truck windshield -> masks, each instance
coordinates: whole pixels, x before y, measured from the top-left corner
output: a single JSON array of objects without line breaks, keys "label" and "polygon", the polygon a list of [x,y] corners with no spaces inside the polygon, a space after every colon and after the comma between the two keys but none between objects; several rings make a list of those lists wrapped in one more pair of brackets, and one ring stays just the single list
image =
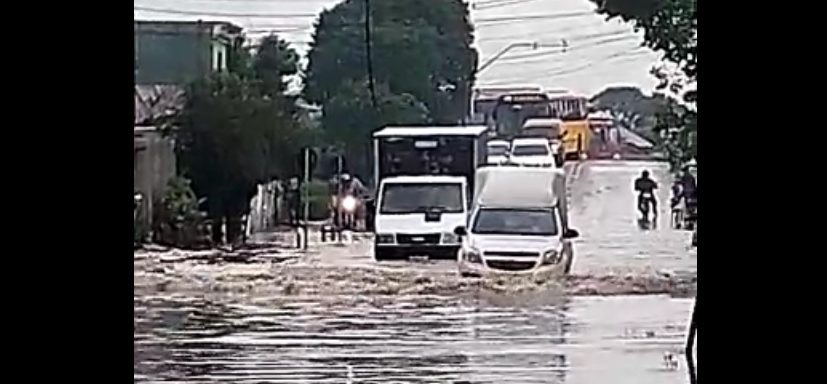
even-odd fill
[{"label": "truck windshield", "polygon": [[512,150],[512,155],[517,156],[543,156],[549,154],[547,146],[541,145],[535,145],[519,145],[515,146]]},{"label": "truck windshield", "polygon": [[558,231],[553,209],[480,209],[474,220],[471,232],[475,234],[525,235],[538,236],[552,236],[557,235]]},{"label": "truck windshield", "polygon": [[381,198],[380,214],[397,214],[424,213],[429,210],[436,209],[444,213],[460,213],[464,212],[462,198],[462,185],[457,183],[389,183],[384,186]]}]

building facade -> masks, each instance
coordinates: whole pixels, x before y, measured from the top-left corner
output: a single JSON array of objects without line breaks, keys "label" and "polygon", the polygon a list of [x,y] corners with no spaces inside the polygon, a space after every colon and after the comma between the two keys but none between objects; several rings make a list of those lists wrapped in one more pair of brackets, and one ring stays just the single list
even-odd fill
[{"label": "building facade", "polygon": [[206,22],[202,21],[192,22],[166,21],[134,21],[135,84],[173,84],[182,85],[215,72],[226,71],[228,55],[234,41],[240,34],[242,28],[226,22]]}]

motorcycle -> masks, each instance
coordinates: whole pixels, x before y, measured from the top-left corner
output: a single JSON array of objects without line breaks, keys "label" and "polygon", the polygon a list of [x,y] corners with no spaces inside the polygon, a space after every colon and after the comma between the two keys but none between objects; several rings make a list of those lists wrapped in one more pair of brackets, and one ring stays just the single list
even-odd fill
[{"label": "motorcycle", "polygon": [[359,204],[357,199],[351,195],[346,195],[342,200],[339,208],[339,212],[341,227],[342,229],[355,230],[356,228],[356,217],[357,209]]},{"label": "motorcycle", "polygon": [[697,218],[697,199],[693,197],[690,197],[685,199],[685,212],[683,216],[684,218],[684,228],[689,230],[693,230],[696,228]]},{"label": "motorcycle", "polygon": [[[647,191],[645,192],[641,192],[638,198],[638,209],[642,216],[642,221],[648,221],[649,219],[650,206],[653,205],[654,200],[654,196],[652,192]],[[658,216],[655,212],[654,217]]]}]

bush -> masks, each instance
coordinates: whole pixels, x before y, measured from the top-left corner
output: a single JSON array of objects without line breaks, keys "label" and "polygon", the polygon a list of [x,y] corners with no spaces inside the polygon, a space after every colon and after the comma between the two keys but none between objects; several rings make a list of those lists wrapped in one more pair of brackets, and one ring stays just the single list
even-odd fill
[{"label": "bush", "polygon": [[329,211],[330,197],[328,183],[322,180],[312,180],[308,185],[309,212],[310,220],[321,220],[329,218],[330,214]]},{"label": "bush", "polygon": [[154,240],[160,244],[183,248],[197,248],[209,245],[209,235],[205,213],[199,210],[199,206],[203,199],[199,200],[191,188],[189,179],[178,177],[169,181],[167,190],[158,207],[155,211],[153,228]]}]

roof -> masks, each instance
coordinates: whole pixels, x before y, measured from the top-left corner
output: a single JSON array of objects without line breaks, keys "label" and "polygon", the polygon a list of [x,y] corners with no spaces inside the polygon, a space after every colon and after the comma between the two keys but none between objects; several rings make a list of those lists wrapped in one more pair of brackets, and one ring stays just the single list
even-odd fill
[{"label": "roof", "polygon": [[529,118],[523,123],[523,128],[546,128],[559,127],[563,123],[561,119],[551,118]]},{"label": "roof", "polygon": [[[493,207],[525,208],[550,207],[555,206],[558,201],[558,193],[565,194],[565,176],[562,170],[552,168],[496,166],[478,168],[475,177],[475,203],[482,206]],[[517,184],[521,188],[513,188]]]},{"label": "roof", "polygon": [[651,142],[637,134],[635,132],[623,127],[618,127],[621,141],[628,144],[641,149],[650,149],[654,147],[654,146]]},{"label": "roof", "polygon": [[383,178],[381,183],[395,183],[393,184],[402,183],[466,183],[465,177],[457,176],[435,175],[422,175],[420,176],[398,176]]},{"label": "roof", "polygon": [[510,142],[506,140],[496,139],[494,140],[490,140],[485,144],[488,146],[493,146],[502,145],[509,146],[510,144]]},{"label": "roof", "polygon": [[540,92],[542,91],[542,87],[538,85],[515,85],[513,86],[503,86],[479,87],[474,90],[474,99],[477,100],[492,99],[496,100],[501,95],[512,93],[523,93]]},{"label": "roof", "polygon": [[549,144],[548,138],[542,137],[515,137],[512,141],[512,146],[521,145],[545,145]]},{"label": "roof", "polygon": [[135,102],[134,123],[136,125],[144,124],[153,120],[179,111],[184,106],[184,89],[175,85],[136,85],[134,95]]},{"label": "roof", "polygon": [[374,138],[387,137],[393,137],[408,136],[415,137],[438,136],[481,136],[487,131],[487,126],[388,126],[372,133]]}]

